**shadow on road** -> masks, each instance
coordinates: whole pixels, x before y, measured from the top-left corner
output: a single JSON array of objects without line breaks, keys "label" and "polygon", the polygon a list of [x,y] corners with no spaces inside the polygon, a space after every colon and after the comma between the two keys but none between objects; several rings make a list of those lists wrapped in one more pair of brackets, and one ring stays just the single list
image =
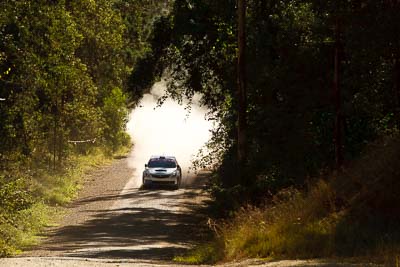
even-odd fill
[{"label": "shadow on road", "polygon": [[141,190],[133,189],[121,194],[117,192],[109,192],[105,195],[81,199],[72,205],[76,207],[90,203],[114,200],[113,208],[107,210],[97,209],[88,204],[88,209],[80,209],[82,213],[91,214],[89,218],[79,225],[68,225],[50,232],[46,237],[47,241],[41,246],[40,251],[50,251],[52,255],[91,258],[115,258],[153,260],[169,260],[176,255],[180,255],[195,244],[208,236],[209,232],[203,227],[205,218],[203,211],[205,196],[200,184],[189,185],[187,189],[172,190],[160,187],[150,190]]}]

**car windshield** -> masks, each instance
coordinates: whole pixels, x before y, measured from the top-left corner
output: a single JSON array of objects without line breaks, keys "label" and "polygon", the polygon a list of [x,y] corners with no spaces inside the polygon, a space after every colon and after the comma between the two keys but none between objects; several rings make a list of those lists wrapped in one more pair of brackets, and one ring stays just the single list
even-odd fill
[{"label": "car windshield", "polygon": [[148,164],[148,167],[151,168],[176,168],[176,164],[174,160],[172,159],[151,159]]}]

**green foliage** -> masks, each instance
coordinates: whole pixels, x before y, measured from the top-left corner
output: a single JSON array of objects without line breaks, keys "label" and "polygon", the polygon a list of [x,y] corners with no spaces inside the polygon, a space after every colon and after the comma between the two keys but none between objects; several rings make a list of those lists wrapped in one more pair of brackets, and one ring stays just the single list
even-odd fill
[{"label": "green foliage", "polygon": [[127,146],[129,143],[129,137],[126,133],[122,131],[118,131],[118,129],[124,129],[127,122],[128,110],[125,108],[127,100],[125,95],[123,93],[120,88],[114,88],[109,96],[104,99],[103,113],[103,117],[105,122],[104,133],[105,140],[110,143],[109,147],[111,147],[113,151],[111,152],[116,152],[121,145]]},{"label": "green foliage", "polygon": [[[0,185],[0,256],[9,256],[18,253],[23,249],[39,242],[38,235],[45,227],[54,222],[60,212],[61,207],[71,202],[76,196],[83,183],[83,178],[88,171],[98,166],[110,162],[110,156],[99,148],[89,154],[84,156],[81,155],[72,157],[63,168],[51,173],[46,169],[39,165],[26,162],[24,166],[13,165],[13,170],[9,172],[7,176],[0,176]],[[32,167],[32,169],[26,169],[27,166]]]},{"label": "green foliage", "polygon": [[25,210],[29,209],[33,204],[33,200],[25,180],[21,177],[18,179],[14,179],[10,177],[0,176],[0,252],[0,256],[8,255],[13,252],[14,249],[12,244],[19,239],[19,232],[25,226],[20,224],[21,216]]},{"label": "green foliage", "polygon": [[26,183],[22,178],[17,180],[13,180],[9,181],[10,179],[0,175],[0,200],[2,213],[6,213],[10,214],[29,208],[32,202],[31,197],[27,189]]},{"label": "green foliage", "polygon": [[152,30],[152,23],[160,13],[168,12],[169,1],[121,1],[117,0],[47,1],[4,0],[1,4],[0,17],[0,98],[5,100],[0,103],[0,256],[7,255],[30,243],[31,237],[46,223],[40,219],[46,217],[48,205],[57,206],[70,202],[76,195],[83,172],[91,163],[83,162],[86,157],[101,163],[105,150],[109,156],[131,146],[129,137],[125,132],[129,102],[136,102],[141,94],[127,94],[128,76],[148,48],[147,42]]},{"label": "green foliage", "polygon": [[184,256],[176,256],[173,260],[176,262],[183,264],[191,264],[195,265],[207,263],[205,264],[211,264],[215,263],[219,260],[220,260],[223,255],[222,256],[219,249],[221,246],[221,244],[214,243],[210,243],[208,244],[200,245],[186,255]]},{"label": "green foliage", "polygon": [[[350,162],[358,158],[365,146],[380,136],[394,131],[399,128],[399,101],[400,89],[399,52],[393,47],[398,47],[400,32],[396,16],[399,7],[397,3],[381,1],[363,1],[355,3],[347,1],[273,1],[247,0],[247,44],[248,158],[247,167],[248,179],[257,184],[260,179],[270,186],[266,190],[272,191],[292,185],[302,185],[308,177],[317,175],[334,167],[333,131],[335,114],[332,96],[334,45],[334,26],[336,18],[340,18],[342,33],[341,40],[344,50],[341,72],[343,131],[345,161]],[[160,20],[164,23],[155,24],[154,39],[162,42],[152,42],[149,54],[139,64],[141,72],[134,73],[132,77],[137,77],[143,73],[147,74],[145,82],[139,78],[137,85],[142,86],[152,82],[163,73],[170,77],[167,96],[180,100],[184,97],[192,97],[196,91],[203,95],[202,104],[209,108],[209,118],[219,122],[207,147],[209,152],[196,162],[197,167],[210,166],[217,170],[220,186],[233,187],[237,185],[236,132],[237,104],[236,89],[237,18],[235,1],[176,0],[170,14]]]},{"label": "green foliage", "polygon": [[[58,1],[54,3],[43,0],[34,2],[18,0],[8,0],[3,3],[0,18],[0,38],[3,42],[0,46],[0,97],[7,100],[0,103],[0,134],[2,138],[0,145],[0,157],[7,158],[20,155],[34,158],[47,165],[60,165],[72,153],[86,153],[95,147],[105,146],[114,152],[129,141],[124,133],[128,101],[138,101],[140,94],[125,95],[129,74],[135,66],[137,59],[141,57],[148,48],[147,41],[152,30],[151,25],[157,16],[168,11],[169,1],[147,1],[143,6],[143,1],[88,1]],[[96,142],[78,143],[70,141],[96,140]]]}]

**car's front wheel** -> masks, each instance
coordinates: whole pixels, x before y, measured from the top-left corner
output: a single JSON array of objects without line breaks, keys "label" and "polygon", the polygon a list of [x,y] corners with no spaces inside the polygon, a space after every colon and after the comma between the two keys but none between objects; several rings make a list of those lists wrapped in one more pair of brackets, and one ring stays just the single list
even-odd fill
[{"label": "car's front wheel", "polygon": [[175,189],[179,189],[181,185],[181,177],[178,177],[176,182]]},{"label": "car's front wheel", "polygon": [[142,188],[145,189],[149,186],[146,185],[146,182],[143,176],[142,178]]}]

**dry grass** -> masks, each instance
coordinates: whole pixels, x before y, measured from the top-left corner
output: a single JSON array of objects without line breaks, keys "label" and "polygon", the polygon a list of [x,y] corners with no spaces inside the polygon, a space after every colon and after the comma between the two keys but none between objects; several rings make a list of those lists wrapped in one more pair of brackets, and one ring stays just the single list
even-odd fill
[{"label": "dry grass", "polygon": [[197,262],[202,262],[201,258],[208,259],[212,258],[208,254],[219,255],[219,260],[227,261],[245,258],[271,258],[275,259],[337,257],[356,257],[358,261],[364,259],[383,263],[387,266],[400,266],[400,138],[397,134],[370,146],[361,159],[341,173],[320,178],[305,191],[290,189],[285,190],[276,195],[272,204],[262,208],[246,207],[239,210],[231,220],[216,223],[216,236],[214,245],[205,253],[197,255]]},{"label": "dry grass", "polygon": [[340,216],[335,212],[334,205],[334,195],[328,184],[321,180],[308,194],[304,194],[294,189],[287,190],[281,193],[276,198],[272,207],[264,208],[252,208],[248,207],[243,209],[237,213],[233,221],[227,223],[221,227],[221,236],[224,240],[225,248],[225,256],[227,260],[232,260],[240,258],[255,257],[285,257],[308,258],[330,256],[334,245],[334,240],[331,238],[334,232],[334,226]]}]

